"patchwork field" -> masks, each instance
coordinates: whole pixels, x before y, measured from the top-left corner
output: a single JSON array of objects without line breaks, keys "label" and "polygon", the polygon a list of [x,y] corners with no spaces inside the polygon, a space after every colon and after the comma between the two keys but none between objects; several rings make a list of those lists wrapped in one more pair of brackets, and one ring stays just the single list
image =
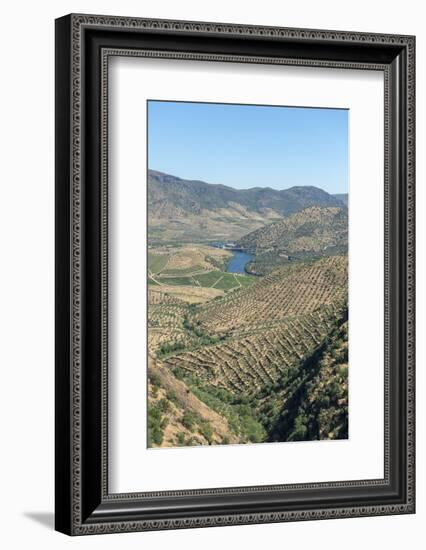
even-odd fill
[{"label": "patchwork field", "polygon": [[[255,282],[255,278],[247,275],[224,272],[228,260],[232,257],[232,253],[226,250],[209,246],[199,245],[187,245],[180,247],[158,247],[149,251],[148,256],[148,282],[149,286],[168,287],[185,287],[205,289],[213,289],[221,291],[228,291],[250,286]],[[195,292],[196,299],[187,299],[191,302],[204,301],[200,298],[205,296],[209,299],[223,295],[223,293],[211,293]],[[173,289],[167,288],[166,292],[178,295]],[[187,288],[185,294],[189,296],[193,293]]]}]

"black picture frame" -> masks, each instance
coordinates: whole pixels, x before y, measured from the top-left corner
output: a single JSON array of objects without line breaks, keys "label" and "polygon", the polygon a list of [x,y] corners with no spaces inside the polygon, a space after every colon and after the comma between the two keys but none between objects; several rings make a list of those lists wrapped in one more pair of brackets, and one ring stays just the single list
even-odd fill
[{"label": "black picture frame", "polygon": [[[414,404],[414,266],[415,38],[411,36],[271,27],[72,14],[56,20],[56,445],[56,530],[71,535],[77,535],[180,528],[415,513]],[[241,487],[146,494],[109,494],[107,462],[107,405],[108,399],[107,358],[107,168],[105,148],[108,107],[106,90],[108,55],[135,55],[135,51],[150,57],[222,60],[234,62],[296,64],[303,66],[340,67],[348,69],[373,69],[383,71],[385,83],[385,274],[385,469],[384,479],[260,487]]]}]

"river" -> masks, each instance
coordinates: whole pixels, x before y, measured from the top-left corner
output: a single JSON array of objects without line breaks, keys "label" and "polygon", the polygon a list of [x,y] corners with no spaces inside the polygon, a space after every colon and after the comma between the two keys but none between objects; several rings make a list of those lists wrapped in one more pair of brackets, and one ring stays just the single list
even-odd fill
[{"label": "river", "polygon": [[254,256],[245,252],[239,251],[233,251],[233,256],[227,265],[227,272],[245,274],[245,266],[251,261]]}]

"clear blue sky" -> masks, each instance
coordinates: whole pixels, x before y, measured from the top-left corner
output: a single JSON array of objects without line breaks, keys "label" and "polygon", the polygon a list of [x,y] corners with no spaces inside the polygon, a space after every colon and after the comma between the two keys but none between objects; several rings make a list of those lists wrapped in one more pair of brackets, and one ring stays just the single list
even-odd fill
[{"label": "clear blue sky", "polygon": [[148,105],[148,167],[186,179],[197,179],[212,183],[219,183],[240,189],[255,187],[271,187],[275,189],[286,189],[293,186],[314,185],[330,193],[348,193],[348,111],[341,109],[302,108],[158,101],[149,100]]}]

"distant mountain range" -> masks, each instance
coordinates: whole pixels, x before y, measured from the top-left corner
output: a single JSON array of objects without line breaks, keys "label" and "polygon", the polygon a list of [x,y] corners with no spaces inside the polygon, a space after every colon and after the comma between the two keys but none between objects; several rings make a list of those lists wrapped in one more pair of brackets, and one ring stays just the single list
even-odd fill
[{"label": "distant mountain range", "polygon": [[175,242],[206,241],[231,239],[235,240],[258,228],[292,214],[313,206],[328,207],[342,207],[343,201],[314,186],[297,186],[283,190],[277,190],[267,187],[258,187],[242,190],[219,184],[211,184],[197,180],[188,180],[153,170],[148,170],[148,228],[150,242]]}]

